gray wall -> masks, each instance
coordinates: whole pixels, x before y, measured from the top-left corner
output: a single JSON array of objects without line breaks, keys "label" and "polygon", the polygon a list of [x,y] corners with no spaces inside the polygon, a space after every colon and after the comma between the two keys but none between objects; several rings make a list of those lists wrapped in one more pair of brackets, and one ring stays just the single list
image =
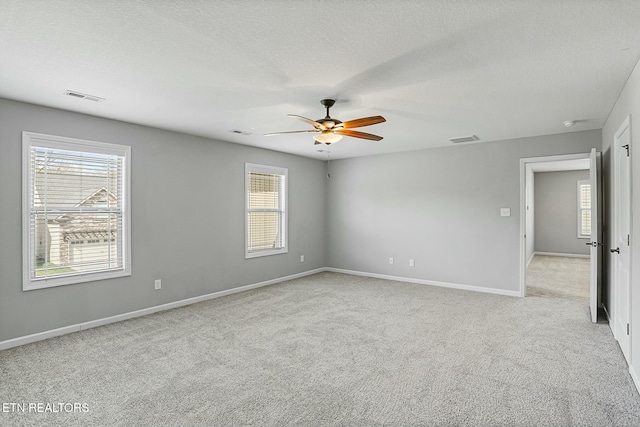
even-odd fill
[{"label": "gray wall", "polygon": [[[507,290],[518,291],[519,241],[519,158],[586,152],[601,145],[600,130],[331,161],[331,179],[326,179],[326,163],[305,158],[6,100],[0,100],[0,265],[0,341],[301,272],[325,266]],[[133,275],[129,277],[26,292],[21,291],[21,134],[23,130],[130,145],[132,149],[132,211]],[[244,260],[244,162],[271,164],[289,168],[290,248],[289,254],[249,260]],[[163,290],[153,291],[154,278],[163,278]],[[511,207],[511,217],[499,217],[500,207]],[[416,267],[408,267],[409,258],[416,259]],[[305,264],[299,262],[299,254],[305,254]],[[392,255],[396,264],[387,264]]]},{"label": "gray wall", "polygon": [[[519,292],[519,199],[519,158],[588,152],[594,147],[601,150],[601,131],[594,130],[511,140],[454,146],[445,148],[331,161],[332,174],[328,184],[328,227],[329,235],[327,259],[329,267]],[[511,217],[500,217],[500,207],[511,208]],[[409,267],[409,258],[416,259],[416,267]],[[389,256],[395,258],[394,266],[388,263]]]},{"label": "gray wall", "polygon": [[539,172],[534,174],[535,186],[535,220],[535,251],[544,252],[589,255],[589,248],[585,243],[591,240],[577,237],[578,218],[577,213],[577,180],[589,180],[589,170],[580,170],[577,171]]},{"label": "gray wall", "polygon": [[632,208],[631,269],[631,302],[630,321],[631,359],[630,366],[636,377],[636,385],[640,384],[640,339],[636,330],[640,330],[640,267],[640,242],[638,230],[640,230],[640,83],[640,62],[638,62],[626,83],[619,97],[602,130],[603,162],[606,206],[605,219],[606,225],[604,253],[606,272],[603,293],[603,301],[611,317],[615,318],[615,311],[613,305],[611,284],[613,280],[613,256],[608,249],[614,247],[609,238],[613,235],[613,183],[614,161],[612,146],[615,133],[626,117],[630,115],[631,142]]},{"label": "gray wall", "polygon": [[[302,272],[325,266],[325,163],[296,156],[53,109],[0,99],[0,255],[0,341],[65,326]],[[23,130],[128,145],[132,148],[132,277],[122,278],[22,292],[21,194],[21,134]],[[244,162],[261,163],[289,168],[289,254],[245,260],[244,254]],[[154,292],[153,281],[162,278],[162,290]],[[301,254],[305,254],[305,263],[298,262]]]}]

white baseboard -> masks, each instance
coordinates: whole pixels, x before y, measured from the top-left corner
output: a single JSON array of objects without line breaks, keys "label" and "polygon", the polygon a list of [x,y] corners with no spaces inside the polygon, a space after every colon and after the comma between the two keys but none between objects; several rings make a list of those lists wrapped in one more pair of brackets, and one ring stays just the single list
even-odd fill
[{"label": "white baseboard", "polygon": [[62,335],[80,331],[81,329],[80,324],[77,324],[68,326],[46,331],[15,338],[3,341],[0,341],[0,351],[30,343],[47,339]]},{"label": "white baseboard", "polygon": [[640,392],[640,378],[633,368],[633,366],[630,366],[629,369],[630,374],[633,380],[635,386],[639,394]]},{"label": "white baseboard", "polygon": [[0,351],[62,335],[134,318],[158,312],[192,304],[212,299],[278,283],[299,278],[326,271],[324,267],[299,273],[261,282],[238,287],[213,293],[138,310],[117,315],[85,322],[64,327],[19,337],[3,341],[0,341]]},{"label": "white baseboard", "polygon": [[479,286],[451,283],[420,279],[394,276],[381,274],[349,270],[328,267],[324,270],[326,271],[361,276],[397,281],[420,284],[448,288],[471,291],[509,296],[520,297],[520,292],[493,288],[487,288]]},{"label": "white baseboard", "polygon": [[526,263],[526,267],[524,268],[528,268],[535,255],[535,251],[534,254],[533,252],[529,258]]},{"label": "white baseboard", "polygon": [[604,304],[601,304],[601,306],[603,310],[608,321],[608,324],[614,338],[615,339],[617,340],[616,335],[615,329],[613,323],[606,307]]},{"label": "white baseboard", "polygon": [[35,342],[62,335],[101,326],[180,307],[216,298],[303,277],[327,271],[345,274],[361,276],[433,286],[470,291],[508,296],[520,297],[520,292],[493,288],[487,288],[478,286],[452,283],[372,273],[328,267],[324,267],[270,280],[203,295],[147,308],[99,319],[89,321],[60,328],[6,340],[0,342],[0,351],[14,347]]},{"label": "white baseboard", "polygon": [[536,251],[535,250],[534,255],[549,256],[561,257],[578,258],[590,258],[590,255],[580,254],[559,253],[547,252],[541,252]]}]

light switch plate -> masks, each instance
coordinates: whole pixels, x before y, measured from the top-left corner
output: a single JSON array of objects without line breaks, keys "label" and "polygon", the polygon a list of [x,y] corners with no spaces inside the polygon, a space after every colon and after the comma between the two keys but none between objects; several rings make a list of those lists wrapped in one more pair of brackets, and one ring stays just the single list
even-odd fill
[{"label": "light switch plate", "polygon": [[500,215],[503,217],[507,217],[511,216],[511,213],[510,208],[501,208],[500,211]]}]

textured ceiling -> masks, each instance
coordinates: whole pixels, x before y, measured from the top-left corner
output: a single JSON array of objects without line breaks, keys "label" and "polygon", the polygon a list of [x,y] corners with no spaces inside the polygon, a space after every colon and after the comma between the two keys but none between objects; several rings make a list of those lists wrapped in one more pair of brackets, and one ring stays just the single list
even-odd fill
[{"label": "textured ceiling", "polygon": [[[346,138],[331,147],[331,159],[451,145],[449,138],[475,134],[483,141],[601,128],[640,55],[640,2],[635,0],[429,1],[390,0],[292,1],[116,0],[74,1],[0,0],[0,97],[17,100],[317,158],[326,158],[309,134],[263,137],[268,132],[309,129],[307,124],[287,117],[288,112],[316,119],[324,116],[321,98],[337,98],[330,115],[344,121],[371,115],[384,115],[388,122],[360,130],[385,136],[378,142]],[[100,103],[64,96],[68,89],[105,98]],[[574,128],[563,127],[564,120],[578,120]]]}]

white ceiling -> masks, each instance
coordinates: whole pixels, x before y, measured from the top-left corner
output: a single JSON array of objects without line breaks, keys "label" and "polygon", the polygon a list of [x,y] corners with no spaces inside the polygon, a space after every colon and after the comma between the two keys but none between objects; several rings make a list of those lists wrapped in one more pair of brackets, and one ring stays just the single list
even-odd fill
[{"label": "white ceiling", "polygon": [[[0,97],[17,100],[317,158],[327,157],[316,151],[326,146],[314,146],[311,134],[264,137],[267,132],[310,129],[309,125],[286,116],[291,113],[317,119],[325,116],[320,99],[337,98],[330,115],[343,121],[381,114],[388,122],[358,129],[385,137],[378,142],[347,138],[330,147],[332,159],[452,145],[449,138],[474,134],[486,141],[601,128],[640,55],[640,1],[630,0],[496,1],[352,0],[328,1],[194,0],[100,1],[0,0]],[[63,96],[68,89],[105,98],[100,103]],[[578,120],[574,128],[563,127],[565,120]],[[232,133],[233,129],[250,135]]]}]

